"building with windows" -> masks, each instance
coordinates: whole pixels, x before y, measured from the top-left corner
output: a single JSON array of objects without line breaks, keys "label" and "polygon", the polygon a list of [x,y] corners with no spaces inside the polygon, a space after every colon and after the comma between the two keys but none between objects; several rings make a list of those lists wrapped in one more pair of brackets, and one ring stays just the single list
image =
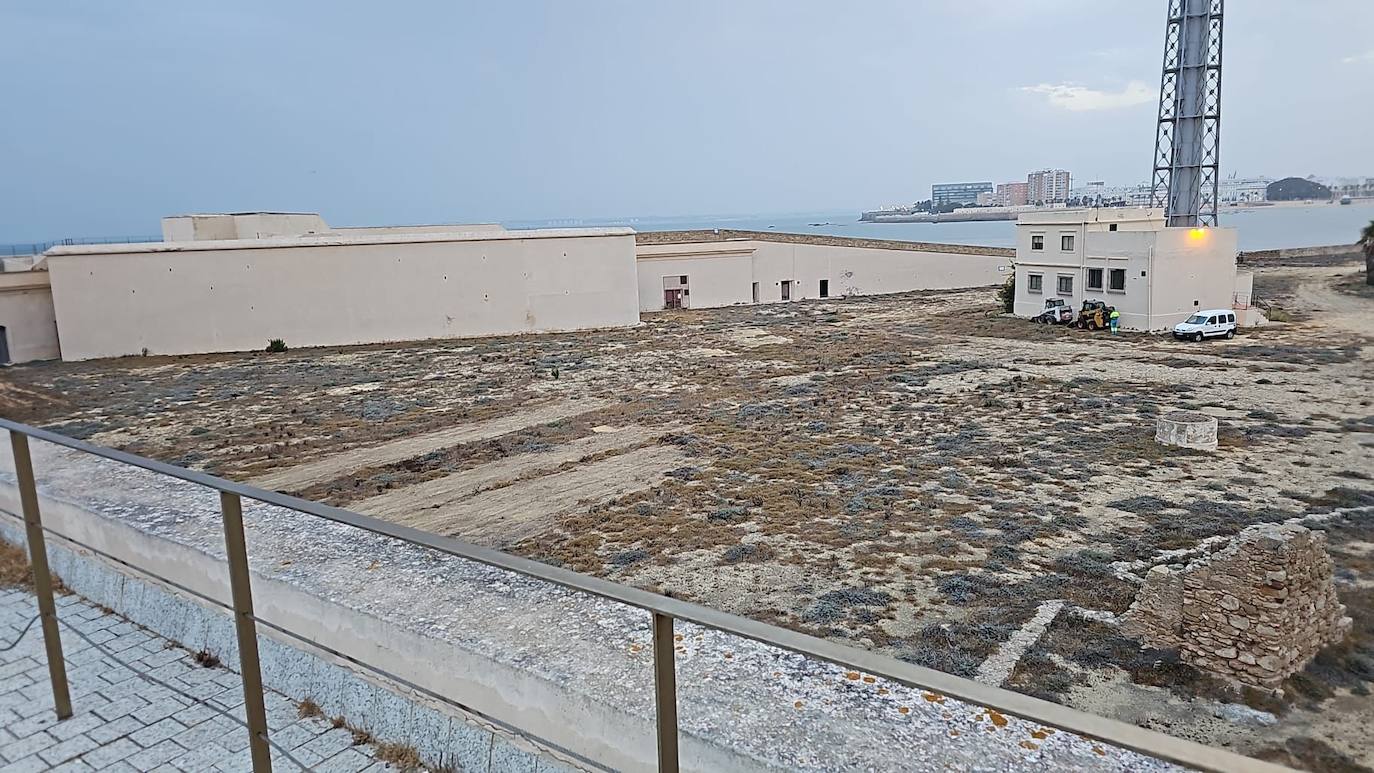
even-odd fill
[{"label": "building with windows", "polygon": [[1009,182],[996,185],[994,196],[994,203],[999,206],[1007,207],[1024,206],[1028,203],[1028,182]]},{"label": "building with windows", "polygon": [[976,203],[980,193],[991,192],[995,189],[991,182],[971,182],[967,183],[957,183],[935,184],[932,187],[931,203],[933,208],[940,208],[951,204],[958,205]]},{"label": "building with windows", "polygon": [[1198,309],[1235,307],[1240,324],[1257,324],[1264,318],[1249,305],[1252,274],[1236,271],[1236,230],[1231,228],[1165,228],[1163,211],[1137,208],[1106,208],[1030,212],[1020,216],[1017,225],[1015,315],[1033,318],[1043,310],[1046,299],[1061,299],[1077,311],[1085,300],[1100,300],[1120,311],[1123,330],[1166,331]]},{"label": "building with windows", "polygon": [[316,213],[254,213],[180,215],[163,220],[163,242],[56,246],[36,259],[0,261],[0,364],[48,359],[80,360],[140,354],[183,354],[256,350],[279,338],[294,348],[578,330],[636,325],[641,311],[781,302],[1000,284],[1011,269],[1012,249],[719,229],[638,234],[627,228],[508,229],[496,224],[332,228]]},{"label": "building with windows", "polygon": [[637,235],[638,304],[642,312],[684,308],[707,308],[756,303],[771,303],[1001,284],[1011,268],[1012,251],[1006,249],[770,232],[720,230],[643,233]]},{"label": "building with windows", "polygon": [[1242,178],[1232,176],[1223,179],[1219,182],[1218,189],[1219,202],[1223,204],[1238,204],[1267,201],[1267,186],[1273,182],[1272,178],[1262,176],[1258,177]]},{"label": "building with windows", "polygon": [[1057,169],[1047,169],[1029,173],[1027,180],[1027,195],[1029,203],[1036,204],[1045,204],[1060,203],[1068,200],[1071,187],[1071,174],[1067,170]]}]

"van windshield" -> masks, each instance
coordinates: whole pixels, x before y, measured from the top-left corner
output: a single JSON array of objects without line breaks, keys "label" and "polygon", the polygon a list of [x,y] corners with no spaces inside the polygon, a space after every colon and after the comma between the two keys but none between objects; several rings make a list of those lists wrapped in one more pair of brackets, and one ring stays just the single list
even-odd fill
[{"label": "van windshield", "polygon": [[1194,314],[1185,321],[1189,324],[1202,324],[1206,322],[1207,317],[1203,315],[1199,314]]}]

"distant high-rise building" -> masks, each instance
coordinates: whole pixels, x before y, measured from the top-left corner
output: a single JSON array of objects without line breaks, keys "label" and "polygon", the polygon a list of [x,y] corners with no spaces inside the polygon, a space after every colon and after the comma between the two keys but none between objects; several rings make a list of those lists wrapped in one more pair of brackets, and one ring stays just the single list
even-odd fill
[{"label": "distant high-rise building", "polygon": [[1028,182],[1010,182],[997,185],[993,200],[997,205],[1007,207],[1027,205],[1028,199]]},{"label": "distant high-rise building", "polygon": [[1067,170],[1057,169],[1047,169],[1029,173],[1027,180],[1027,198],[1030,203],[1040,203],[1047,204],[1064,202],[1068,198],[1071,185],[1071,174]]},{"label": "distant high-rise building", "polygon": [[971,204],[977,202],[978,194],[993,191],[995,186],[990,182],[963,183],[933,184],[931,200],[932,207],[937,208],[952,204]]}]

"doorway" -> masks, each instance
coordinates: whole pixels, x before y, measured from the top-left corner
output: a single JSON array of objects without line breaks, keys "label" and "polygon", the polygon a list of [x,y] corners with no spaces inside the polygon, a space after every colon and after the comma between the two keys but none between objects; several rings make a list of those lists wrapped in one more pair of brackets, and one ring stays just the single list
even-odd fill
[{"label": "doorway", "polygon": [[792,282],[789,280],[784,280],[780,282],[781,288],[781,301],[789,301],[791,296],[791,288]]},{"label": "doorway", "polygon": [[751,290],[752,296],[752,302],[756,304],[759,303],[760,296],[759,289],[759,282],[753,282]]},{"label": "doorway", "polygon": [[819,282],[819,298],[829,298],[829,283],[828,279],[821,279]]},{"label": "doorway", "polygon": [[0,326],[0,365],[6,364],[10,364],[10,358],[7,335],[7,328],[4,326]]},{"label": "doorway", "polygon": [[664,294],[664,309],[677,309],[690,308],[690,293],[688,276],[684,275],[663,276],[662,283]]}]

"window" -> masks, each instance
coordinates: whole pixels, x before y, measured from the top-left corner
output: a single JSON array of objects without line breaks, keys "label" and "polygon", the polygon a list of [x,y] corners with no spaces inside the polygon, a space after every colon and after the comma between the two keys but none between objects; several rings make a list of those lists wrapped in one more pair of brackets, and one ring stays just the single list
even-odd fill
[{"label": "window", "polygon": [[1207,324],[1212,325],[1217,324],[1217,316],[1212,316],[1207,319]]},{"label": "window", "polygon": [[1189,324],[1203,324],[1206,318],[1202,315],[1198,314],[1195,314],[1191,316],[1185,321]]},{"label": "window", "polygon": [[1233,313],[1227,313],[1227,323],[1236,323],[1236,318]]},{"label": "window", "polygon": [[1110,282],[1109,289],[1113,291],[1124,292],[1126,281],[1126,269],[1122,268],[1115,268],[1110,270]]},{"label": "window", "polygon": [[1061,251],[1073,251],[1074,247],[1074,235],[1070,234],[1061,235]]},{"label": "window", "polygon": [[1031,250],[1043,250],[1044,246],[1044,236],[1039,234],[1031,235]]},{"label": "window", "polygon": [[1033,293],[1039,293],[1043,292],[1043,276],[1040,274],[1028,274],[1027,279],[1027,291]]},{"label": "window", "polygon": [[828,279],[821,279],[819,282],[819,297],[824,298],[829,297]]},{"label": "window", "polygon": [[785,301],[789,301],[791,297],[791,287],[792,283],[788,280],[780,281],[781,291],[781,300]]},{"label": "window", "polygon": [[1109,224],[1109,231],[1110,231],[1114,232],[1118,230],[1118,224],[1112,223],[1113,224]]},{"label": "window", "polygon": [[1058,282],[1057,287],[1057,292],[1060,294],[1072,294],[1073,290],[1073,276],[1062,276],[1062,275],[1057,278]]},{"label": "window", "polygon": [[682,274],[679,278],[679,285],[688,285],[688,276]]},{"label": "window", "polygon": [[1088,290],[1103,290],[1103,269],[1099,268],[1088,268],[1086,284]]}]

